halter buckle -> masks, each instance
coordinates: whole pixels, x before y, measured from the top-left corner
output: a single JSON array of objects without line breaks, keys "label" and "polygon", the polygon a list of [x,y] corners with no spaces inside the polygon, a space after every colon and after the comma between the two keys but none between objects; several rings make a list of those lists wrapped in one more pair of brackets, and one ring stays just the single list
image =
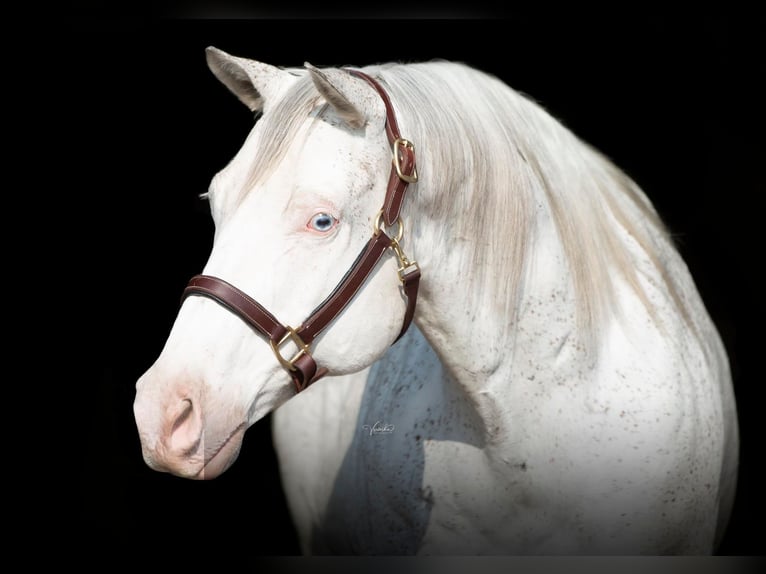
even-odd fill
[{"label": "halter buckle", "polygon": [[[276,342],[272,339],[269,340],[271,348],[279,362],[285,369],[292,372],[297,370],[294,364],[301,356],[306,355],[310,356],[309,347],[292,327],[286,326],[287,331],[280,341]],[[285,359],[280,352],[281,346],[289,339],[300,349],[290,360]]]},{"label": "halter buckle", "polygon": [[393,163],[398,177],[408,183],[416,183],[418,180],[417,168],[413,163],[412,174],[406,174],[402,171],[401,162],[397,148],[400,147],[411,150],[414,155],[415,151],[414,145],[409,141],[403,138],[397,138],[393,143]]}]

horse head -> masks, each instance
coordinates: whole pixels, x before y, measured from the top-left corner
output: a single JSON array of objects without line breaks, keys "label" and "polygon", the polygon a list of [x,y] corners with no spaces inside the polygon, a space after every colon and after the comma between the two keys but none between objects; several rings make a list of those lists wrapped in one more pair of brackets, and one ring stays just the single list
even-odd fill
[{"label": "horse head", "polygon": [[[261,115],[234,159],[212,179],[207,196],[215,226],[214,246],[202,273],[223,279],[239,289],[232,297],[250,297],[286,326],[298,326],[337,289],[371,235],[380,231],[376,217],[384,198],[392,161],[385,103],[368,81],[342,69],[283,69],[208,48],[206,61],[215,75],[251,110]],[[296,394],[289,372],[291,355],[307,350],[293,328],[276,348],[212,297],[185,297],[158,360],[138,379],[134,410],[145,461],[151,468],[189,478],[210,479],[225,471],[237,457],[246,429]],[[381,357],[399,334],[407,308],[397,276],[397,258],[382,256],[352,299],[312,341],[311,357],[332,375],[360,371]]]}]

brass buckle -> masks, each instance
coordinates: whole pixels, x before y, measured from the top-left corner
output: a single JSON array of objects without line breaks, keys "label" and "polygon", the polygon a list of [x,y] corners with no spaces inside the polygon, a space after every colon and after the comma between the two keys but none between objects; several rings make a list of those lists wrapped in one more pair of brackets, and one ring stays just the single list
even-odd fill
[{"label": "brass buckle", "polygon": [[[297,370],[293,363],[305,354],[310,356],[309,347],[300,337],[297,333],[296,330],[289,326],[286,326],[287,332],[277,344],[273,339],[268,340],[274,353],[280,364],[286,369],[290,371],[294,371]],[[298,353],[290,360],[286,360],[282,355],[279,348],[290,338],[299,349]]]},{"label": "brass buckle", "polygon": [[418,180],[416,165],[413,165],[413,171],[412,175],[404,174],[401,168],[400,160],[397,148],[399,146],[406,148],[411,149],[414,155],[415,150],[414,145],[404,138],[397,138],[393,143],[393,163],[398,177],[408,183],[416,183]]}]

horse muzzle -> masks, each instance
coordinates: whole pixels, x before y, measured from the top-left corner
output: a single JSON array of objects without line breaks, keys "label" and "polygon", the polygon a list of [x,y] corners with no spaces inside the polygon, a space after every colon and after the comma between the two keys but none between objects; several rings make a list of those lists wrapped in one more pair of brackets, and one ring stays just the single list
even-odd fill
[{"label": "horse muzzle", "polygon": [[143,388],[139,383],[134,404],[134,414],[140,437],[143,458],[147,465],[154,470],[186,478],[202,480],[215,478],[231,466],[239,454],[247,424],[243,422],[238,424],[229,422],[239,418],[219,417],[217,421],[206,419],[202,397],[183,387],[177,387],[159,397],[157,391],[149,388]]}]

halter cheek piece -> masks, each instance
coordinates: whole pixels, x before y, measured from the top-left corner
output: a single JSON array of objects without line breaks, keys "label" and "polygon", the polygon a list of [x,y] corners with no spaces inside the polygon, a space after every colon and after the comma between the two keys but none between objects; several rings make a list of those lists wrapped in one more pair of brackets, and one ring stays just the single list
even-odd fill
[{"label": "halter cheek piece", "polygon": [[[393,108],[385,91],[375,79],[356,69],[348,72],[365,80],[379,93],[386,107],[386,133],[392,146],[393,158],[384,205],[375,219],[373,235],[343,278],[330,295],[296,328],[284,325],[256,301],[233,285],[214,276],[196,275],[189,282],[183,293],[182,300],[191,295],[205,296],[219,303],[267,338],[279,362],[291,376],[298,393],[327,373],[327,369],[319,368],[309,352],[312,342],[343,310],[354,297],[377,265],[383,254],[390,248],[399,259],[398,273],[407,302],[402,328],[396,340],[406,332],[414,315],[421,272],[416,262],[408,260],[399,245],[404,232],[400,212],[408,184],[418,182],[414,146],[400,135]],[[285,359],[280,348],[291,340],[299,349],[291,359]],[[396,237],[389,237],[384,230],[397,224]]]}]

